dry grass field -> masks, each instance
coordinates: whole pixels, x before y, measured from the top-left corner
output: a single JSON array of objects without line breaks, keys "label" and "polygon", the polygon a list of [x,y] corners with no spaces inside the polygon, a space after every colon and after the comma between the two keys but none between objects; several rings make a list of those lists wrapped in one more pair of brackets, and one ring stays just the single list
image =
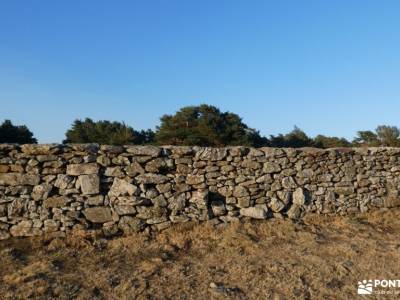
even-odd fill
[{"label": "dry grass field", "polygon": [[333,217],[311,216],[299,223],[294,223],[288,220],[251,221],[214,228],[211,224],[186,224],[171,228],[151,237],[143,233],[127,237],[116,238],[108,240],[91,236],[72,236],[65,238],[33,238],[13,239],[0,242],[0,294],[2,300],[7,299],[357,299],[356,289],[358,280],[373,278],[395,279],[399,277],[400,265],[400,209],[370,213],[353,217]]}]

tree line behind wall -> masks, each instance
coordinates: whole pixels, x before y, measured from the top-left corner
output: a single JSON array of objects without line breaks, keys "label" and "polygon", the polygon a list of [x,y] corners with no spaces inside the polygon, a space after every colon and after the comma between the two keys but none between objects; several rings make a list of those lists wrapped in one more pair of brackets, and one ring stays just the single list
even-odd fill
[{"label": "tree line behind wall", "polygon": [[[117,145],[137,144],[176,145],[194,145],[219,147],[231,145],[240,145],[258,147],[266,146],[275,147],[291,147],[295,148],[306,147],[328,148],[337,147],[384,146],[400,147],[400,129],[394,126],[379,125],[375,131],[358,131],[356,136],[351,142],[343,138],[318,135],[312,139],[306,133],[296,126],[292,131],[286,134],[272,135],[268,137],[263,136],[255,129],[248,127],[237,114],[229,112],[221,112],[216,106],[204,105],[183,107],[173,115],[163,115],[160,119],[160,124],[155,131],[150,129],[137,131],[123,122],[110,121],[106,120],[94,121],[89,118],[82,120],[77,119],[67,131],[64,143],[93,143]],[[24,125],[20,126],[13,125],[10,120],[5,120],[0,126],[0,143],[36,143],[33,133]]]}]

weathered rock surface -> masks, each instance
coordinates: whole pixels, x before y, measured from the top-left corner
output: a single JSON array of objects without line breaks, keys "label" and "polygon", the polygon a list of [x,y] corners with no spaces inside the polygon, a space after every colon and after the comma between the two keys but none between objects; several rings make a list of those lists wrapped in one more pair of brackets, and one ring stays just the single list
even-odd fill
[{"label": "weathered rock surface", "polygon": [[56,181],[54,182],[54,186],[61,189],[67,189],[68,185],[71,183],[72,183],[74,178],[71,176],[63,174],[58,174],[57,177]]},{"label": "weathered rock surface", "polygon": [[99,168],[97,164],[98,163],[85,163],[83,164],[73,164],[67,165],[67,175],[72,175],[77,176],[79,175],[98,174]]},{"label": "weathered rock surface", "polygon": [[304,205],[306,201],[306,195],[303,189],[302,188],[298,188],[293,194],[293,203],[299,206]]},{"label": "weathered rock surface", "polygon": [[108,236],[122,232],[126,234],[142,230],[147,227],[151,230],[162,230],[176,223],[192,221],[233,222],[248,217],[258,219],[273,217],[299,219],[310,213],[342,215],[400,206],[400,149],[392,148],[326,149],[290,149],[233,147],[221,148],[199,147],[112,146],[92,144],[42,145],[26,145],[0,144],[0,240],[15,236],[29,236],[53,232],[66,233],[76,229],[100,230]]},{"label": "weathered rock surface", "polygon": [[107,207],[98,206],[100,207],[92,207],[86,208],[83,212],[86,218],[87,219],[91,222],[96,223],[104,223],[112,221],[112,218],[111,209]]},{"label": "weathered rock surface", "polygon": [[114,196],[114,197],[126,195],[130,195],[130,196],[134,195],[137,190],[136,186],[122,179],[116,178],[115,177],[112,185],[109,191],[109,196]]},{"label": "weathered rock surface", "polygon": [[199,156],[200,160],[220,161],[220,160],[224,159],[227,155],[227,149],[225,148],[204,148],[200,154]]},{"label": "weathered rock surface", "polygon": [[24,236],[35,236],[40,235],[42,234],[41,230],[37,228],[33,228],[33,222],[30,220],[24,220],[15,225],[11,226],[10,230],[10,234],[13,236],[17,237]]},{"label": "weathered rock surface", "polygon": [[292,207],[291,205],[291,207],[287,213],[288,217],[291,219],[296,219],[300,218],[301,213],[301,209],[299,205],[294,204]]},{"label": "weathered rock surface", "polygon": [[118,226],[124,233],[125,234],[130,234],[141,231],[142,230],[145,228],[146,224],[143,220],[140,219],[127,216],[123,216],[120,220]]},{"label": "weathered rock surface", "polygon": [[244,216],[257,219],[266,219],[268,210],[266,207],[247,207],[249,208],[244,208],[240,209],[240,213],[243,217]]},{"label": "weathered rock surface", "polygon": [[8,186],[30,185],[35,186],[33,185],[38,185],[40,181],[40,176],[38,175],[29,174],[11,173],[0,173],[0,186]]},{"label": "weathered rock surface", "polygon": [[136,175],[145,173],[145,171],[141,165],[137,162],[133,162],[128,166],[126,167],[126,171],[127,175],[132,176],[136,176]]},{"label": "weathered rock surface", "polygon": [[51,149],[54,149],[58,147],[58,145],[56,144],[23,144],[25,145],[21,145],[21,151],[26,154],[33,155],[41,155],[50,153]]},{"label": "weathered rock surface", "polygon": [[95,174],[91,174],[89,175],[83,175],[79,176],[79,184],[83,195],[89,195],[98,194],[100,190],[99,189],[100,179],[99,181],[99,176]]},{"label": "weathered rock surface", "polygon": [[54,208],[65,207],[68,203],[72,201],[72,199],[65,196],[54,196],[49,198],[48,198],[43,201],[43,207],[46,208]]},{"label": "weathered rock surface", "polygon": [[191,185],[195,185],[203,183],[205,180],[205,179],[204,175],[195,175],[189,174],[186,179],[187,184]]},{"label": "weathered rock surface", "polygon": [[157,157],[160,155],[161,151],[161,149],[157,147],[153,146],[127,146],[126,149],[127,152],[133,155],[140,156],[146,156]]},{"label": "weathered rock surface", "polygon": [[270,203],[270,207],[272,211],[276,212],[280,212],[281,211],[285,208],[285,204],[283,202],[276,198],[273,198]]},{"label": "weathered rock surface", "polygon": [[153,174],[149,173],[151,174],[143,174],[136,177],[136,178],[139,183],[148,184],[159,184],[167,182],[169,179],[167,176],[159,174]]},{"label": "weathered rock surface", "polygon": [[51,184],[47,183],[43,183],[43,184],[35,186],[33,189],[32,196],[33,199],[37,201],[38,200],[46,200],[49,195],[53,187]]}]

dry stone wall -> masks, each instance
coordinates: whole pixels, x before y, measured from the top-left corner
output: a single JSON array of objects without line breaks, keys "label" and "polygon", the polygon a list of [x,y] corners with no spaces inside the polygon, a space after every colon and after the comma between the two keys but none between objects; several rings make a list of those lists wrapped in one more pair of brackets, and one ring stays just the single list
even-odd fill
[{"label": "dry stone wall", "polygon": [[227,148],[130,146],[112,146],[91,144],[57,145],[19,145],[1,144],[0,149],[0,239],[6,239],[12,236],[31,236],[52,233],[65,234],[75,230],[90,230],[99,231],[106,235],[126,234],[143,230],[160,230],[177,223],[192,221],[230,222],[248,218],[262,219],[283,217],[298,219],[309,213],[345,215],[379,208],[399,206],[400,149],[385,148],[331,149],[326,150],[231,147]]}]

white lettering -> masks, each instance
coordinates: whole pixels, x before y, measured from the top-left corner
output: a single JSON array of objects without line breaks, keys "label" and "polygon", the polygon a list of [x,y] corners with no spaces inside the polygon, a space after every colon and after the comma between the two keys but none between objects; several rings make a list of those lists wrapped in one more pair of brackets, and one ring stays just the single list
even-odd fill
[{"label": "white lettering", "polygon": [[385,287],[389,286],[388,285],[388,281],[386,280],[381,280],[380,282],[380,286]]},{"label": "white lettering", "polygon": [[379,286],[385,288],[389,287],[391,288],[396,287],[400,287],[400,281],[399,279],[395,280],[388,280],[384,279],[380,280],[378,279],[376,279],[372,282],[374,282],[374,287],[378,287]]},{"label": "white lettering", "polygon": [[397,285],[397,280],[389,280],[389,287],[396,287]]}]

